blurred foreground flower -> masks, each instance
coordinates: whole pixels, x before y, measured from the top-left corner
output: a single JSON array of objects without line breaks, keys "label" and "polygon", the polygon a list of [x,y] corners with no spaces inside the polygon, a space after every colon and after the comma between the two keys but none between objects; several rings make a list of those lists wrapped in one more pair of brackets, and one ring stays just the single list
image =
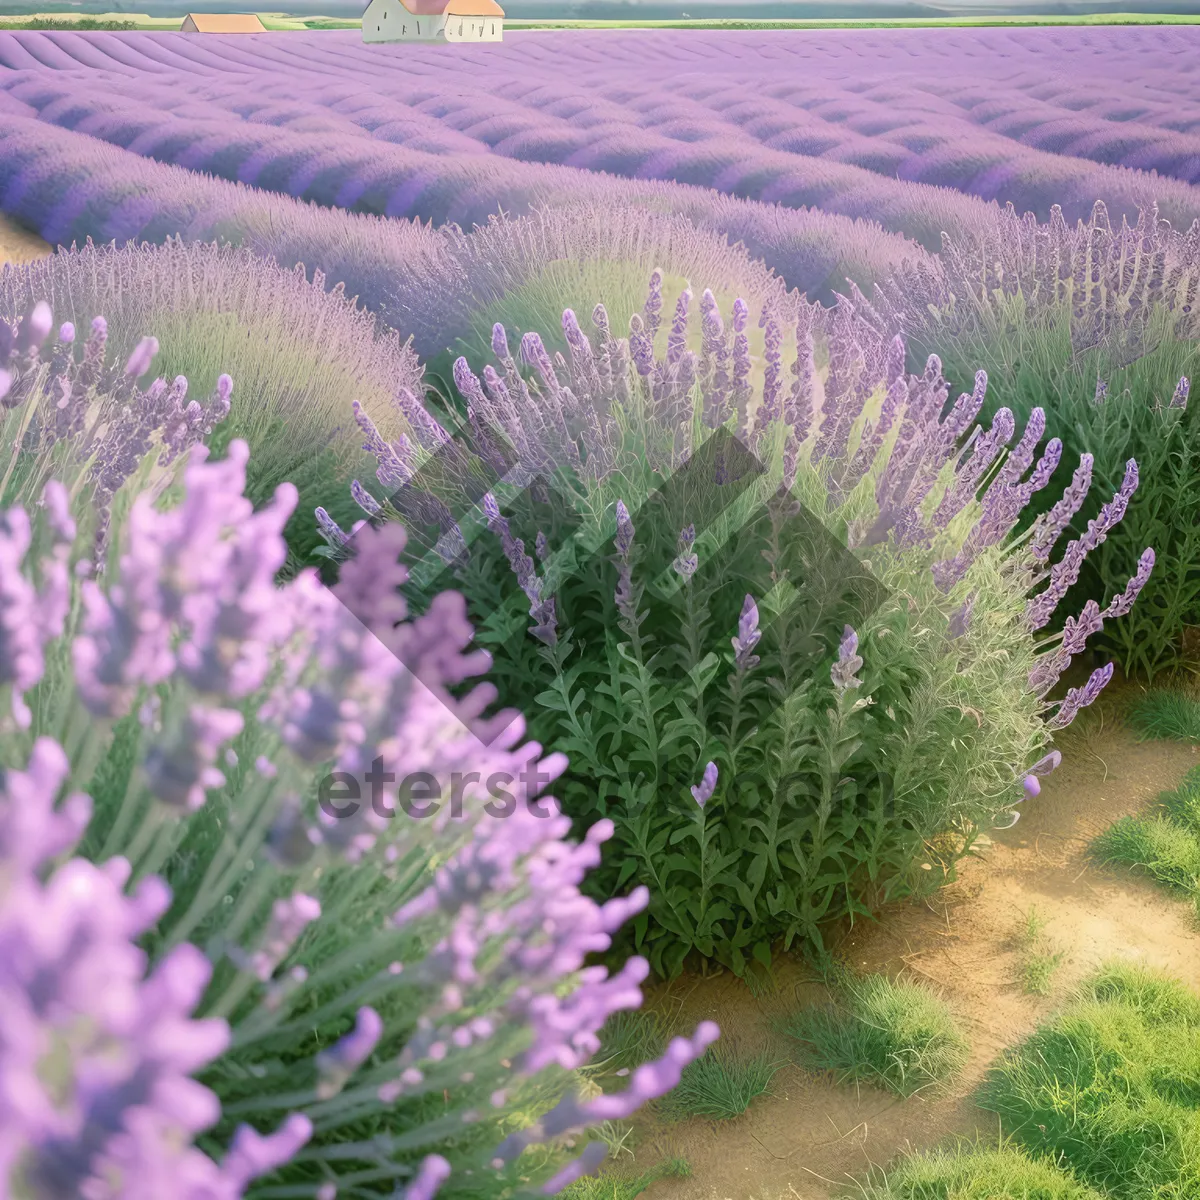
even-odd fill
[{"label": "blurred foreground flower", "polygon": [[[617,973],[584,964],[646,900],[645,888],[600,906],[578,891],[613,828],[599,823],[578,846],[566,840],[571,825],[539,791],[564,770],[565,758],[523,741],[524,721],[512,711],[485,717],[495,689],[459,686],[487,668],[457,594],[444,593],[415,621],[399,593],[404,529],[362,527],[335,595],[309,571],[277,586],[287,550],[281,531],[297,500],[288,484],[257,512],[245,495],[248,448],[236,440],[218,462],[198,445],[174,469],[169,427],[145,419],[124,480],[159,480],[111,509],[105,558],[78,557],[96,547],[94,493],[44,481],[58,458],[19,442],[0,520],[0,686],[11,693],[12,717],[0,720],[0,760],[15,766],[0,776],[0,1192],[32,1197],[233,1199],[260,1175],[256,1195],[327,1197],[377,1188],[415,1200],[485,1186],[492,1196],[520,1196],[597,1164],[593,1148],[574,1169],[565,1163],[577,1134],[658,1095],[717,1034],[705,1025],[620,1096],[575,1099],[572,1074],[599,1048],[598,1031],[611,1012],[639,1006],[646,962],[633,958]],[[9,422],[36,428],[47,370],[36,349],[51,323],[41,308],[17,331],[1,327]],[[421,775],[453,795],[424,821],[404,814],[373,784]],[[88,383],[80,397],[85,425],[108,403],[94,382],[107,330],[99,320],[77,366],[63,349],[62,371]],[[140,358],[112,384],[135,410],[172,392],[161,379],[133,393]],[[499,820],[480,779],[526,780],[526,794]],[[330,783],[349,779],[362,799],[333,813]]]}]

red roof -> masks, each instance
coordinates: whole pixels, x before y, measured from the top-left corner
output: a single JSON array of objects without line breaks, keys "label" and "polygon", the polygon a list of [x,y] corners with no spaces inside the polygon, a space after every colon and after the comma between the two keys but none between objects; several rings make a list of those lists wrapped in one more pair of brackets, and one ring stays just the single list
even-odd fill
[{"label": "red roof", "polygon": [[471,16],[498,16],[503,17],[504,13],[502,8],[493,0],[448,0],[444,10],[448,15]]},{"label": "red roof", "polygon": [[257,14],[207,14],[186,14],[185,23],[190,20],[198,33],[260,33],[266,31]]}]

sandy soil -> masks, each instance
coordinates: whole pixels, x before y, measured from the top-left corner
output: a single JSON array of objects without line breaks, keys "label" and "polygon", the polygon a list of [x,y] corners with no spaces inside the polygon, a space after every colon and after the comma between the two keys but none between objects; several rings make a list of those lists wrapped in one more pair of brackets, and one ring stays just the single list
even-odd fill
[{"label": "sandy soil", "polygon": [[[859,972],[905,973],[930,982],[949,1000],[972,1041],[972,1056],[964,1075],[947,1094],[902,1100],[880,1091],[842,1087],[789,1063],[775,1078],[771,1095],[758,1099],[743,1117],[719,1124],[696,1119],[673,1125],[648,1124],[638,1130],[637,1166],[642,1168],[666,1156],[684,1155],[694,1169],[691,1178],[658,1182],[645,1195],[652,1200],[827,1200],[873,1165],[882,1166],[908,1147],[927,1147],[956,1136],[995,1139],[995,1117],[977,1108],[969,1096],[996,1055],[1031,1032],[1079,979],[1105,959],[1121,954],[1162,968],[1200,989],[1200,959],[1191,909],[1144,880],[1101,868],[1086,857],[1087,841],[1118,817],[1145,807],[1200,760],[1196,747],[1137,743],[1118,719],[1124,698],[1116,694],[1082,715],[1060,742],[1065,758],[1016,827],[995,836],[932,901],[892,908],[877,925],[860,925],[845,936],[837,952]],[[823,999],[824,989],[791,961],[778,969],[775,989],[756,998],[746,985],[726,974],[706,979],[682,978],[652,995],[650,1003],[685,1028],[706,1017],[718,1020],[728,1038],[750,1052],[767,1048],[781,1060],[791,1057],[788,1039],[772,1030],[777,1017]],[[1027,995],[1019,979],[1023,955],[1015,938],[1031,905],[1045,917],[1049,947],[1065,954],[1048,997]]]},{"label": "sandy soil", "polygon": [[35,235],[18,226],[0,213],[0,267],[7,263],[21,263],[28,262],[52,253],[53,249],[50,245]]}]

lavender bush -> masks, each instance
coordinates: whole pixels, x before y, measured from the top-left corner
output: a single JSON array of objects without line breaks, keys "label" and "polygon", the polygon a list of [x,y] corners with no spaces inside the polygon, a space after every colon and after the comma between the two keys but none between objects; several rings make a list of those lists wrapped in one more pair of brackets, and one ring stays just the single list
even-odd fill
[{"label": "lavender bush", "polygon": [[[321,779],[334,769],[362,775],[374,763],[448,780],[465,771],[539,772],[531,797],[566,767],[562,754],[545,754],[511,710],[487,716],[494,688],[462,689],[485,668],[459,597],[447,592],[413,621],[401,601],[403,528],[363,532],[363,560],[347,564],[335,595],[306,571],[281,588],[274,580],[287,555],[282,530],[298,496],[286,483],[257,511],[244,494],[248,447],[236,440],[221,461],[196,442],[215,410],[180,406],[182,383],[136,386],[152,365],[153,341],[141,342],[124,368],[105,365],[105,323],[98,318],[78,362],[69,325],[41,352],[53,322],[41,303],[15,329],[0,323],[0,401],[10,456],[0,488],[0,755],[0,1000],[7,1034],[0,1049],[0,1179],[6,1195],[189,1198],[255,1196],[511,1196],[554,1192],[600,1163],[606,1147],[584,1135],[667,1090],[717,1033],[709,1023],[634,1074],[625,1092],[596,1097],[573,1086],[609,1013],[638,1006],[647,963],[632,959],[616,973],[584,964],[645,901],[644,891],[598,906],[578,891],[611,828],[601,823],[575,846],[553,800],[486,820],[479,788],[467,782],[460,810],[430,820],[386,819],[374,808],[339,821],[318,805]],[[212,405],[228,405],[232,387],[223,376]],[[112,516],[98,545],[97,509]],[[67,437],[54,422],[81,425]]]},{"label": "lavender bush", "polygon": [[[444,345],[454,348],[445,360],[445,372],[460,355],[481,365],[491,353],[492,326],[500,322],[517,336],[556,323],[564,308],[580,308],[598,293],[605,296],[610,320],[623,327],[644,302],[646,277],[661,263],[659,290],[678,293],[692,277],[719,281],[717,297],[728,305],[743,294],[759,307],[767,305],[789,314],[797,300],[778,276],[724,236],[700,227],[683,216],[630,206],[614,207],[578,203],[541,209],[521,218],[495,217],[469,235],[452,228],[446,234],[457,276],[443,291],[442,304],[456,315],[446,317]],[[568,350],[562,332],[553,339],[550,350]],[[761,355],[763,341],[759,333],[751,349]]]},{"label": "lavender bush", "polygon": [[[406,430],[399,413],[381,407],[400,388],[422,390],[422,369],[410,346],[346,297],[340,285],[327,292],[320,271],[307,281],[302,270],[286,271],[246,249],[171,240],[162,245],[86,246],[23,265],[0,268],[0,319],[18,319],[37,299],[45,299],[62,318],[84,329],[95,312],[107,313],[112,324],[110,354],[123,357],[132,352],[136,339],[153,329],[160,344],[157,369],[169,378],[185,378],[193,390],[211,391],[221,373],[230,372],[253,402],[235,407],[212,445],[217,450],[238,436],[248,441],[254,451],[248,485],[252,500],[265,502],[284,479],[298,485],[308,508],[321,503],[342,516],[346,482],[361,471],[363,455],[344,411],[355,396],[374,406],[391,437]],[[311,522],[293,521],[286,534],[303,562],[312,547]]]},{"label": "lavender bush", "polygon": [[[635,881],[650,888],[649,909],[633,923],[633,940],[660,973],[675,974],[692,952],[743,972],[753,959],[768,963],[776,939],[819,946],[828,921],[871,914],[880,904],[944,879],[981,828],[1011,822],[1058,756],[1043,743],[1100,693],[1111,666],[1054,704],[1046,697],[1096,626],[1129,610],[1153,555],[1105,613],[1086,611],[1062,639],[1037,636],[1072,580],[1045,560],[1088,490],[1078,477],[1032,539],[1012,536],[1029,498],[1048,485],[1063,450],[1054,439],[1037,458],[1046,420],[1038,410],[1020,434],[1010,411],[971,429],[986,397],[986,376],[951,406],[937,357],[918,376],[906,372],[904,341],[877,337],[846,302],[832,312],[804,304],[789,330],[769,307],[761,315],[766,358],[761,388],[751,385],[747,304],[736,300],[727,323],[711,292],[664,299],[656,272],[647,304],[618,339],[602,304],[592,313],[592,339],[569,309],[561,321],[570,361],[527,332],[515,357],[503,326],[494,328],[495,361],[478,378],[461,359],[454,374],[470,420],[462,435],[501,479],[479,509],[432,485],[428,462],[447,460],[450,432],[429,421],[421,447],[388,444],[357,410],[383,488],[356,492],[373,525],[415,510],[433,527],[409,587],[416,600],[455,577],[496,660],[495,678],[506,700],[523,704],[535,735],[572,757],[559,794],[581,829],[612,820],[616,837],[589,886],[611,896]],[[1121,518],[1131,483],[1062,559],[1074,569]],[[353,540],[325,521],[332,556]],[[700,349],[692,350],[687,329],[700,307]]]},{"label": "lavender bush", "polygon": [[[948,375],[962,377],[978,362],[989,370],[989,408],[1004,404],[1021,416],[1039,407],[1056,414],[1056,426],[1072,456],[1088,451],[1088,469],[1106,494],[1120,487],[1130,458],[1142,465],[1143,477],[1123,522],[1089,555],[1070,598],[1072,610],[1091,600],[1097,607],[1120,586],[1131,556],[1150,543],[1159,555],[1155,571],[1130,618],[1103,629],[1097,643],[1127,671],[1153,675],[1180,662],[1187,627],[1200,625],[1200,581],[1194,569],[1200,550],[1200,424],[1188,401],[1191,380],[1200,368],[1200,222],[1182,234],[1160,219],[1152,206],[1143,210],[1136,225],[1112,225],[1104,205],[1097,203],[1089,221],[1070,229],[1057,209],[1046,227],[1008,212],[991,238],[962,242],[948,237],[934,270],[907,270],[880,284],[871,302],[860,301],[859,309],[880,332],[905,327],[914,345],[944,348]],[[1071,526],[1082,536],[1099,511],[1095,501],[1079,507]],[[1042,494],[1027,509],[1029,520],[1045,513],[1050,501]]]}]

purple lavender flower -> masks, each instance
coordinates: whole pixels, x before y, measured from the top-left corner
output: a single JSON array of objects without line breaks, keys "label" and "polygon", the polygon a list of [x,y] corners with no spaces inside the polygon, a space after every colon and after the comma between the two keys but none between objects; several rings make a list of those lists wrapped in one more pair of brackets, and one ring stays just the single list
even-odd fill
[{"label": "purple lavender flower", "polygon": [[691,290],[685,288],[678,298],[674,316],[667,343],[667,361],[669,365],[675,365],[680,361],[686,348],[687,336],[688,311],[692,296]]},{"label": "purple lavender flower", "polygon": [[1054,730],[1062,729],[1071,723],[1081,709],[1094,703],[1113,676],[1114,665],[1111,663],[1093,672],[1083,688],[1070,688],[1054,716],[1047,722],[1047,728]]},{"label": "purple lavender flower", "polygon": [[490,492],[483,495],[483,505],[489,528],[500,540],[502,549],[530,605],[530,613],[535,623],[531,630],[532,634],[549,646],[557,645],[557,624],[554,598],[542,595],[542,580],[537,576],[534,561],[526,552],[523,540],[513,537],[508,521],[503,517],[494,496]]},{"label": "purple lavender flower", "polygon": [[615,538],[615,545],[617,553],[622,559],[627,559],[631,550],[635,531],[628,510],[623,501],[619,500],[616,503],[616,514],[617,530]]},{"label": "purple lavender flower", "polygon": [[270,922],[262,938],[261,944],[250,960],[250,968],[261,981],[267,981],[286,957],[306,927],[318,919],[321,914],[321,905],[315,898],[301,893],[296,893],[285,899],[279,899],[273,904]]},{"label": "purple lavender flower", "polygon": [[672,564],[672,568],[686,581],[694,574],[698,567],[698,557],[693,551],[696,535],[695,526],[690,524],[680,532],[678,543],[678,553]]},{"label": "purple lavender flower", "polygon": [[847,624],[840,644],[838,655],[831,669],[831,677],[835,688],[840,695],[849,689],[862,686],[862,681],[855,677],[863,665],[863,660],[858,654],[858,637],[856,631]]},{"label": "purple lavender flower", "polygon": [[1128,615],[1137,596],[1148,581],[1155,564],[1155,551],[1151,548],[1147,548],[1140,557],[1137,571],[1129,581],[1124,591],[1115,596],[1103,613],[1103,618],[1108,619]]},{"label": "purple lavender flower", "polygon": [[734,665],[739,674],[754,668],[760,661],[759,657],[752,653],[762,636],[761,632],[758,628],[759,615],[756,603],[751,595],[746,594],[739,619],[738,635],[731,640],[735,654]]},{"label": "purple lavender flower", "polygon": [[203,805],[208,791],[225,785],[225,775],[215,766],[221,747],[242,732],[243,715],[235,710],[193,706],[187,714],[178,733],[170,743],[161,743],[152,747],[145,760],[144,769],[150,792],[168,806],[181,810],[194,811]]},{"label": "purple lavender flower", "polygon": [[319,533],[328,545],[336,549],[342,549],[349,545],[350,537],[330,515],[323,507],[317,507],[314,512]]},{"label": "purple lavender flower", "polygon": [[133,380],[139,378],[148,371],[154,358],[158,354],[159,346],[158,340],[150,336],[141,340],[130,356],[124,370],[125,375]]},{"label": "purple lavender flower", "polygon": [[629,347],[637,373],[644,378],[650,376],[654,367],[654,355],[652,342],[644,327],[641,316],[635,313],[630,317],[630,328]]},{"label": "purple lavender flower", "polygon": [[1187,404],[1190,390],[1190,380],[1186,377],[1181,377],[1175,390],[1171,401],[1169,407],[1173,409],[1185,409]]},{"label": "purple lavender flower", "polygon": [[13,690],[13,710],[19,724],[27,727],[30,717],[20,695],[35,686],[42,677],[44,666],[39,597],[35,588],[23,573],[22,564],[31,543],[31,530],[28,517],[22,509],[12,509],[0,514],[0,686],[9,685]]},{"label": "purple lavender flower", "polygon": [[337,1094],[351,1076],[373,1052],[383,1033],[383,1022],[374,1009],[364,1006],[358,1010],[354,1028],[331,1047],[318,1054],[316,1062],[319,1075],[318,1094],[321,1099],[328,1099]]},{"label": "purple lavender flower", "polygon": [[[209,962],[197,948],[184,943],[167,952],[147,976],[145,955],[136,942],[170,907],[170,890],[155,876],[143,879],[126,895],[131,866],[119,857],[99,867],[75,857],[46,875],[42,869],[83,830],[77,801],[56,812],[54,800],[67,770],[66,757],[54,742],[39,740],[26,772],[10,771],[0,786],[0,814],[19,804],[24,831],[19,848],[4,837],[5,820],[0,818],[6,885],[0,908],[0,994],[9,1028],[23,1033],[0,1046],[0,1077],[20,1083],[21,1103],[3,1105],[6,1150],[22,1163],[21,1175],[34,1194],[85,1195],[149,1194],[240,1196],[250,1180],[288,1160],[312,1134],[311,1121],[297,1113],[268,1138],[241,1127],[221,1166],[191,1145],[192,1138],[214,1122],[220,1111],[215,1095],[189,1077],[224,1052],[230,1035],[225,1021],[191,1019],[212,974]],[[55,1045],[62,1059],[52,1079],[44,1074],[44,1046]]]},{"label": "purple lavender flower", "polygon": [[698,805],[703,808],[714,793],[718,780],[718,769],[715,763],[709,761],[704,769],[700,783],[691,787],[691,794]]},{"label": "purple lavender flower", "polygon": [[1061,765],[1062,755],[1060,751],[1054,749],[1029,768],[1028,775],[1043,776],[1049,774]]},{"label": "purple lavender flower", "polygon": [[452,1169],[448,1161],[439,1155],[428,1155],[422,1162],[416,1177],[404,1192],[404,1200],[433,1200],[442,1183],[449,1178]]},{"label": "purple lavender flower", "polygon": [[608,1156],[608,1148],[603,1141],[592,1141],[575,1160],[565,1166],[543,1185],[541,1190],[543,1195],[558,1195],[573,1182],[595,1172]]},{"label": "purple lavender flower", "polygon": [[663,273],[660,268],[655,268],[650,277],[649,292],[643,312],[643,319],[647,336],[652,344],[660,323],[662,307],[662,295]]},{"label": "purple lavender flower", "polygon": [[[422,448],[428,451],[436,451],[450,440],[450,435],[428,412],[419,402],[409,388],[400,388],[396,395],[395,404]],[[456,373],[458,369],[457,362],[455,368]]]},{"label": "purple lavender flower", "polygon": [[[355,479],[351,484],[351,494],[356,503],[370,516],[377,516],[382,510],[380,504],[363,486],[359,480]],[[318,516],[318,526],[321,519]]]},{"label": "purple lavender flower", "polygon": [[1123,518],[1130,499],[1138,485],[1137,461],[1129,459],[1122,484],[1112,501],[1102,506],[1097,518],[1090,521],[1083,536],[1070,544],[1061,561],[1051,569],[1049,586],[1026,604],[1027,619],[1032,630],[1040,629],[1047,623],[1067,590],[1076,582],[1087,554],[1105,541],[1108,533]]},{"label": "purple lavender flower", "polygon": [[1086,453],[1081,456],[1080,463],[1062,497],[1049,512],[1038,518],[1034,525],[1030,545],[1030,552],[1037,561],[1045,562],[1073,516],[1079,511],[1090,489],[1094,457]]}]

